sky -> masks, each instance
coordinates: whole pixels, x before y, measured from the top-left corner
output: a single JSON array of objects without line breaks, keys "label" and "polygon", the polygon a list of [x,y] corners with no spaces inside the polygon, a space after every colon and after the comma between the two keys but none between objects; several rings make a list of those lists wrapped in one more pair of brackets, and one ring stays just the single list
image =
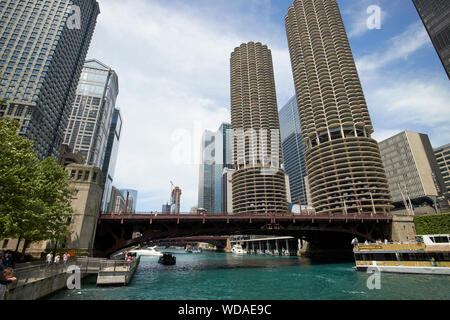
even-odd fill
[{"label": "sky", "polygon": [[[279,110],[295,94],[286,35],[284,17],[293,0],[98,0],[101,12],[87,58],[99,60],[116,70],[119,78],[119,92],[117,103],[122,115],[123,127],[113,185],[119,188],[138,189],[137,212],[161,211],[162,204],[169,201],[171,182],[182,188],[181,212],[189,212],[190,208],[197,205],[201,134],[206,130],[217,131],[221,123],[230,121],[230,53],[241,44],[251,41],[264,43],[272,50],[278,106]],[[443,67],[411,0],[337,0],[339,5],[375,131],[373,136],[378,142],[404,130],[427,133],[434,148],[450,142],[450,98],[449,81]],[[369,29],[366,22],[373,14],[369,6],[380,8],[380,23]]]}]

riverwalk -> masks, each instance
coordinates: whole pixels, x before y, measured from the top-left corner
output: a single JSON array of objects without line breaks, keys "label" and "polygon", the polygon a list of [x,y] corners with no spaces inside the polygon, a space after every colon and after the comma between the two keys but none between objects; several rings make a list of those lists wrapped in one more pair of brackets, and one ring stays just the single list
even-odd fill
[{"label": "riverwalk", "polygon": [[74,269],[74,265],[81,278],[91,275],[97,274],[97,285],[127,285],[133,276],[140,262],[140,258],[135,258],[129,262],[121,260],[111,260],[99,258],[85,257],[76,257],[71,259],[65,264],[63,263],[50,265],[44,264],[33,265],[14,269],[14,275],[18,280],[8,285],[4,300],[37,300],[62,289],[67,286],[67,280],[73,273],[68,268]]}]

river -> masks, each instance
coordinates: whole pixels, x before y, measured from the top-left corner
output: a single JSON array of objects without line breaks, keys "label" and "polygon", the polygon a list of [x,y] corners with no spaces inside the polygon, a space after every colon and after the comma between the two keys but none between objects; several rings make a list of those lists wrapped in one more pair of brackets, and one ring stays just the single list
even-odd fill
[{"label": "river", "polygon": [[96,287],[94,277],[83,280],[81,290],[63,290],[49,297],[52,300],[252,300],[315,300],[326,299],[353,300],[357,299],[374,300],[411,299],[450,299],[450,277],[434,275],[414,275],[381,273],[380,289],[368,289],[367,282],[370,274],[354,271],[352,262],[334,262],[297,257],[284,257],[249,255],[241,255],[217,252],[187,253],[177,250],[171,250],[178,259],[175,266],[165,266],[157,263],[157,257],[143,257],[132,281],[125,287]]}]

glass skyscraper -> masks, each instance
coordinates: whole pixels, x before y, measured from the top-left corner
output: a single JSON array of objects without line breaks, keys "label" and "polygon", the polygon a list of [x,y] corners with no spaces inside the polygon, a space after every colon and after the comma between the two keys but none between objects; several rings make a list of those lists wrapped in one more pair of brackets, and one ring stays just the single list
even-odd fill
[{"label": "glass skyscraper", "polygon": [[211,213],[221,213],[223,209],[222,201],[223,203],[222,189],[223,191],[222,180],[223,170],[225,167],[232,168],[232,148],[231,125],[223,122],[216,133],[206,130],[204,133],[202,140],[201,160],[199,178],[198,208],[202,208]]},{"label": "glass skyscraper", "polygon": [[74,102],[67,129],[66,130],[64,143],[68,145],[75,152],[81,151],[82,156],[86,158],[86,164],[102,168],[106,151],[112,118],[114,112],[117,96],[119,91],[118,84],[118,78],[114,70],[97,60],[88,60],[84,65],[76,92],[76,98]]},{"label": "glass skyscraper", "polygon": [[298,111],[296,96],[294,95],[279,112],[279,116],[283,158],[285,171],[288,176],[292,202],[298,204],[300,198],[301,205],[307,205],[307,200],[305,183],[304,179],[306,175],[306,167],[304,155],[306,148],[303,144],[300,122]]},{"label": "glass skyscraper", "polygon": [[107,144],[105,156],[102,169],[103,175],[103,184],[104,188],[101,209],[101,211],[107,211],[111,200],[111,196],[112,186],[114,175],[117,158],[120,139],[122,126],[122,121],[120,113],[120,110],[116,108],[114,111],[109,133],[108,143]]},{"label": "glass skyscraper", "polygon": [[0,99],[6,102],[0,108],[0,117],[7,117],[19,121],[21,125],[18,134],[28,137],[34,141],[34,147],[40,159],[51,156],[58,159],[79,78],[96,24],[97,17],[100,12],[98,3],[94,0],[1,0],[0,5],[0,68],[2,73],[0,83]]},{"label": "glass skyscraper", "polygon": [[198,204],[198,208],[204,209],[208,212],[214,212],[214,184],[215,170],[214,166],[215,162],[215,133],[206,129],[202,137],[200,165],[199,178]]}]

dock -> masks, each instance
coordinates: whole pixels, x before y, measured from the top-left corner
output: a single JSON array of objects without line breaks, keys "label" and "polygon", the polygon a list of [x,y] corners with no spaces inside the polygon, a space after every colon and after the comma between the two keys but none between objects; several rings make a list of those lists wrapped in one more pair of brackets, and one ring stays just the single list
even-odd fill
[{"label": "dock", "polygon": [[57,265],[54,264],[49,266],[42,264],[14,269],[14,275],[18,280],[8,285],[5,295],[5,300],[37,300],[67,287],[67,280],[73,273],[68,272],[69,267],[75,266],[79,268],[80,278],[84,278],[90,275],[97,274],[97,286],[111,285],[126,286],[132,278],[140,262],[140,257],[135,258],[129,262],[121,260],[112,260],[100,258],[84,257],[71,258],[66,264],[61,263]]}]

